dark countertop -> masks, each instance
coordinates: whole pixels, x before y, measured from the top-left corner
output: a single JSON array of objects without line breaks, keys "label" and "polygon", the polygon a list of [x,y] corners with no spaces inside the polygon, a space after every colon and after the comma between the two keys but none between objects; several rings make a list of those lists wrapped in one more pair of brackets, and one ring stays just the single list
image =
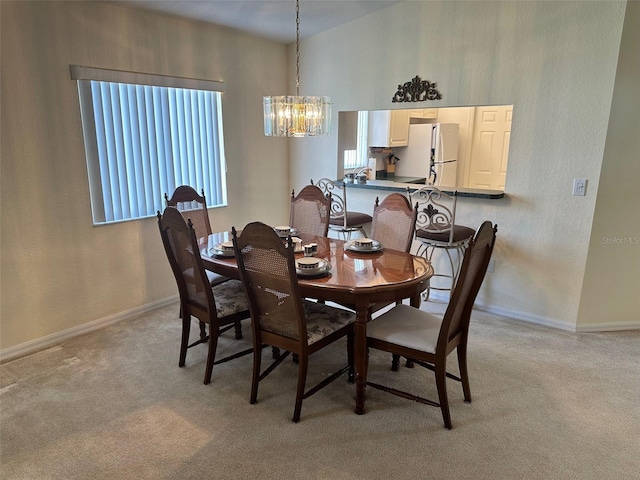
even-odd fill
[{"label": "dark countertop", "polygon": [[[347,187],[352,188],[402,192],[406,192],[407,186],[412,192],[424,186],[425,178],[413,177],[394,177],[394,180],[367,180],[366,184],[346,183]],[[504,198],[505,194],[500,190],[487,190],[479,189],[457,188],[457,195],[460,197],[465,197],[489,199],[499,199]],[[453,194],[453,189],[445,187],[439,187],[441,191],[449,194]]]}]

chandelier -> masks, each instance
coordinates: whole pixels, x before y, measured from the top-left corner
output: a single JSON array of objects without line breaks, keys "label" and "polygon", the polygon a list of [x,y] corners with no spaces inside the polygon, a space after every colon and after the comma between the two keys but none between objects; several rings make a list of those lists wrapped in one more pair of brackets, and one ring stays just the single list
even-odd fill
[{"label": "chandelier", "polygon": [[299,96],[300,63],[299,42],[300,31],[299,26],[299,0],[296,0],[296,96],[263,96],[264,124],[264,130],[265,136],[282,137],[294,137],[321,136],[330,134],[331,118],[331,97],[321,96]]}]

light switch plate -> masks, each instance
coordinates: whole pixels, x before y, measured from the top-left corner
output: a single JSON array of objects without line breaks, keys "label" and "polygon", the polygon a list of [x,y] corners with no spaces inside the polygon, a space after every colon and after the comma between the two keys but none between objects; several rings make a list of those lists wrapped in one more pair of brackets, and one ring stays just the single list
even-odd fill
[{"label": "light switch plate", "polygon": [[587,179],[577,178],[573,180],[573,186],[572,195],[575,196],[585,196],[586,194],[586,187]]}]

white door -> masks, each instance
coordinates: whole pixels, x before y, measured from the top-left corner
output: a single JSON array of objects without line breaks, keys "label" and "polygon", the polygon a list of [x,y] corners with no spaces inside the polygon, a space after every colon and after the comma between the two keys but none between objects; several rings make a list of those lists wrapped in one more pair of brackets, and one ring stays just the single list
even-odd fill
[{"label": "white door", "polygon": [[513,106],[491,106],[489,107],[476,107],[469,174],[467,185],[471,188],[476,188],[504,190],[510,137]]}]

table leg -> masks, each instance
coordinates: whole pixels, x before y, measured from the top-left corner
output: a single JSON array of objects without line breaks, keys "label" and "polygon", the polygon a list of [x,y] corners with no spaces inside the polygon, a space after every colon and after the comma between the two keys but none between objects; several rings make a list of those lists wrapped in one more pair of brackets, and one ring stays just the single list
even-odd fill
[{"label": "table leg", "polygon": [[367,370],[366,326],[370,316],[370,310],[368,305],[362,306],[358,305],[356,309],[355,340],[355,359],[354,357],[356,376],[356,404],[355,413],[361,415],[365,413],[364,407]]}]

